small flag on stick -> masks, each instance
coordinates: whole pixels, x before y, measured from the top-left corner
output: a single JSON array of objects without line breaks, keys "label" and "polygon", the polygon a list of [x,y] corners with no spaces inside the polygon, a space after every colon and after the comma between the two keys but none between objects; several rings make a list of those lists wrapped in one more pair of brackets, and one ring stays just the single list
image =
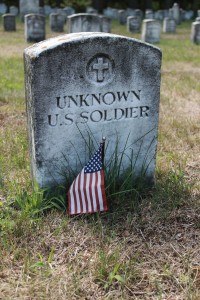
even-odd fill
[{"label": "small flag on stick", "polygon": [[68,192],[68,205],[69,215],[85,213],[93,213],[99,211],[107,211],[107,205],[105,192],[103,163],[104,155],[105,137],[103,140],[99,148],[94,155],[89,161],[85,167],[81,171],[73,182]]}]

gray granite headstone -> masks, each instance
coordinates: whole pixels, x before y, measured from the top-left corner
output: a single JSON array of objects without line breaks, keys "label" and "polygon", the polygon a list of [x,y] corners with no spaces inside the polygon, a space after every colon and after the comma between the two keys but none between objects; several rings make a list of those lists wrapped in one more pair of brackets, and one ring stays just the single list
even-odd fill
[{"label": "gray granite headstone", "polygon": [[200,10],[197,11],[197,16],[200,17]]},{"label": "gray granite headstone", "polygon": [[3,3],[0,3],[0,15],[6,14],[7,10],[7,5]]},{"label": "gray granite headstone", "polygon": [[51,31],[54,32],[63,32],[64,30],[65,20],[65,16],[61,15],[63,14],[55,13],[51,13],[49,17],[50,27]]},{"label": "gray granite headstone", "polygon": [[176,21],[173,19],[168,17],[164,19],[163,24],[163,32],[166,33],[175,33],[176,31]]},{"label": "gray granite headstone", "polygon": [[164,17],[164,10],[159,10],[155,12],[154,17],[156,20],[163,21]]},{"label": "gray granite headstone", "polygon": [[44,14],[47,16],[49,16],[53,11],[51,7],[52,6],[46,5],[44,5]]},{"label": "gray granite headstone", "polygon": [[45,17],[44,15],[34,14],[27,14],[29,15],[25,15],[25,37],[26,41],[31,42],[39,42],[44,40],[45,38]]},{"label": "gray granite headstone", "polygon": [[86,7],[86,13],[93,14],[98,14],[98,13],[97,9],[96,9],[92,7]]},{"label": "gray granite headstone", "polygon": [[16,16],[18,15],[19,11],[18,7],[14,6],[10,6],[9,9],[9,13]]},{"label": "gray granite headstone", "polygon": [[191,41],[195,44],[200,45],[200,22],[194,22],[192,23],[191,34]]},{"label": "gray granite headstone", "polygon": [[91,14],[82,13],[78,14],[75,14],[68,17],[67,18],[67,23],[68,31],[69,33],[86,32],[101,32],[101,18],[97,15]]},{"label": "gray granite headstone", "polygon": [[123,25],[126,24],[127,18],[127,14],[126,10],[119,10],[118,13],[119,23]]},{"label": "gray granite headstone", "polygon": [[143,20],[142,31],[142,40],[149,43],[158,43],[160,42],[161,26],[160,22],[157,20]]},{"label": "gray granite headstone", "polygon": [[146,10],[145,13],[145,19],[153,19],[154,18],[154,14],[152,10]]},{"label": "gray granite headstone", "polygon": [[129,16],[127,19],[127,30],[128,32],[137,33],[141,31],[141,21],[140,17],[134,16]]},{"label": "gray granite headstone", "polygon": [[185,11],[185,20],[191,20],[194,16],[194,11],[190,10],[189,11]]},{"label": "gray granite headstone", "polygon": [[4,30],[7,31],[16,31],[16,19],[15,15],[9,14],[4,14],[3,17],[3,22]]},{"label": "gray granite headstone", "polygon": [[174,3],[172,9],[173,18],[174,18],[177,24],[180,24],[180,11],[179,4],[178,3]]},{"label": "gray granite headstone", "polygon": [[64,184],[69,171],[73,170],[77,174],[91,155],[86,145],[90,140],[89,136],[97,141],[96,148],[104,135],[107,139],[107,148],[105,158],[105,165],[117,154],[119,160],[122,159],[121,172],[134,168],[134,177],[144,176],[150,183],[154,180],[155,162],[157,140],[160,88],[161,51],[155,47],[137,40],[122,36],[104,33],[75,33],[53,38],[27,48],[24,53],[25,69],[25,80],[31,163],[32,176],[41,187],[50,187],[57,184]]},{"label": "gray granite headstone", "polygon": [[71,15],[75,14],[75,9],[71,7],[64,7],[63,10],[65,13],[66,17],[70,16]]},{"label": "gray granite headstone", "polygon": [[100,15],[101,25],[101,32],[110,33],[111,33],[112,29],[111,19],[102,15],[101,17]]},{"label": "gray granite headstone", "polygon": [[24,20],[24,16],[28,14],[38,14],[39,12],[39,0],[20,0],[19,2],[20,16],[22,20]]}]

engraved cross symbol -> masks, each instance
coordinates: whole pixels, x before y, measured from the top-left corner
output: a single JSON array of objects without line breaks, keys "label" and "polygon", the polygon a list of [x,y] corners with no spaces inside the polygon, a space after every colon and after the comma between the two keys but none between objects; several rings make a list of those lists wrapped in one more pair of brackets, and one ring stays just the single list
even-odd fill
[{"label": "engraved cross symbol", "polygon": [[102,82],[104,79],[104,70],[108,70],[109,68],[109,64],[107,63],[103,63],[103,58],[98,58],[98,62],[97,63],[93,65],[93,69],[96,70],[97,70],[97,80],[98,82]]}]

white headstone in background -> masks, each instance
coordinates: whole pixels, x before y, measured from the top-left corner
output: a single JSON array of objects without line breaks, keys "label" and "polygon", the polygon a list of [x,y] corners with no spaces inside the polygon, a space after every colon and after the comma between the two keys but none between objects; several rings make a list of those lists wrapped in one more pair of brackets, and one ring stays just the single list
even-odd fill
[{"label": "white headstone in background", "polygon": [[16,16],[18,15],[19,11],[18,7],[14,6],[10,6],[9,9],[9,13]]},{"label": "white headstone in background", "polygon": [[160,22],[156,20],[145,20],[143,21],[142,32],[142,40],[146,42],[154,44],[154,43],[158,43],[160,42],[161,26]]},{"label": "white headstone in background", "polygon": [[154,14],[152,10],[146,10],[145,13],[145,19],[154,19]]},{"label": "white headstone in background", "polygon": [[137,33],[141,31],[141,21],[140,17],[134,16],[129,16],[127,19],[127,30],[128,32]]},{"label": "white headstone in background", "polygon": [[86,7],[86,13],[93,14],[98,14],[98,12],[95,8],[91,7]]},{"label": "white headstone in background", "polygon": [[39,12],[39,0],[21,0],[19,1],[20,15],[21,19],[24,20],[24,16],[28,14],[38,14]]},{"label": "white headstone in background", "polygon": [[172,8],[172,12],[173,16],[172,16],[175,20],[177,24],[180,24],[180,11],[179,4],[178,3],[174,3]]},{"label": "white headstone in background", "polygon": [[51,31],[54,32],[63,32],[64,30],[65,20],[65,16],[64,16],[61,14],[55,13],[51,13],[49,17],[50,27]]},{"label": "white headstone in background", "polygon": [[200,10],[197,11],[197,16],[200,17]]},{"label": "white headstone in background", "polygon": [[0,15],[6,14],[7,11],[7,7],[4,3],[0,3]]},{"label": "white headstone in background", "polygon": [[127,18],[127,14],[126,10],[119,10],[118,13],[119,23],[123,25],[126,24]]},{"label": "white headstone in background", "polygon": [[168,17],[164,19],[163,24],[163,32],[166,33],[175,33],[176,31],[176,22],[175,20]]},{"label": "white headstone in background", "polygon": [[191,41],[195,44],[200,45],[200,22],[194,22],[192,23],[191,34]]},{"label": "white headstone in background", "polygon": [[86,32],[101,32],[101,18],[97,15],[91,14],[82,13],[78,14],[75,14],[68,17],[67,18],[67,23],[68,31],[69,33]]},{"label": "white headstone in background", "polygon": [[3,17],[3,23],[4,31],[16,31],[16,19],[15,15],[13,15],[9,13],[10,14],[4,14]]},{"label": "white headstone in background", "polygon": [[26,41],[31,42],[39,42],[44,40],[45,38],[45,16],[43,15],[33,14],[32,14],[25,15],[25,19],[24,17],[25,23],[25,37]]},{"label": "white headstone in background", "polygon": [[75,9],[71,7],[66,7],[62,9],[64,10],[62,11],[64,11],[67,18],[69,16],[75,14]]},{"label": "white headstone in background", "polygon": [[110,28],[112,27],[111,23],[111,19],[107,17],[103,16],[100,16],[101,24],[101,32],[110,33],[111,33],[112,29]]},{"label": "white headstone in background", "polygon": [[49,16],[53,11],[51,7],[52,6],[46,5],[44,5],[44,12],[45,16]]},{"label": "white headstone in background", "polygon": [[98,142],[105,136],[107,140],[107,148],[105,158],[105,164],[117,154],[119,161],[122,157],[121,172],[134,168],[134,177],[142,176],[151,183],[154,179],[158,124],[159,103],[160,95],[160,81],[161,51],[157,48],[137,40],[126,37],[103,33],[78,33],[76,34],[69,34],[50,39],[28,48],[24,51],[25,67],[25,78],[30,150],[31,157],[32,175],[40,187],[50,187],[57,184],[65,183],[66,177],[72,169],[75,175],[80,172],[84,164],[89,158],[89,152],[86,144],[89,143],[90,137]]}]

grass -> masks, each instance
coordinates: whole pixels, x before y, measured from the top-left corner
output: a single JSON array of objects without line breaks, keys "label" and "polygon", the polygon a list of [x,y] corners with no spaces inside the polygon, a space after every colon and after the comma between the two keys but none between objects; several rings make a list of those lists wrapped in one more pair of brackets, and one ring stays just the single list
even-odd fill
[{"label": "grass", "polygon": [[[153,188],[135,187],[129,192],[118,193],[116,181],[108,189],[109,213],[70,217],[66,215],[65,188],[53,193],[36,189],[32,191],[30,177],[24,91],[23,64],[22,54],[25,47],[29,46],[24,40],[22,24],[18,20],[16,33],[5,33],[0,29],[0,147],[0,240],[0,298],[5,299],[154,299],[181,299],[196,300],[200,298],[200,259],[199,255],[200,239],[200,202],[200,159],[199,155],[200,133],[199,116],[200,112],[199,99],[200,86],[199,81],[199,68],[200,62],[199,47],[191,44],[189,37],[191,24],[187,22],[179,26],[176,34],[162,36],[160,46],[163,54],[159,133],[157,160],[156,183]],[[126,27],[113,22],[113,33],[140,38],[139,34],[134,35],[126,33]],[[128,188],[128,181],[126,177],[120,188]],[[107,182],[111,182],[113,171],[107,173]],[[47,37],[53,36],[47,27]]]}]

